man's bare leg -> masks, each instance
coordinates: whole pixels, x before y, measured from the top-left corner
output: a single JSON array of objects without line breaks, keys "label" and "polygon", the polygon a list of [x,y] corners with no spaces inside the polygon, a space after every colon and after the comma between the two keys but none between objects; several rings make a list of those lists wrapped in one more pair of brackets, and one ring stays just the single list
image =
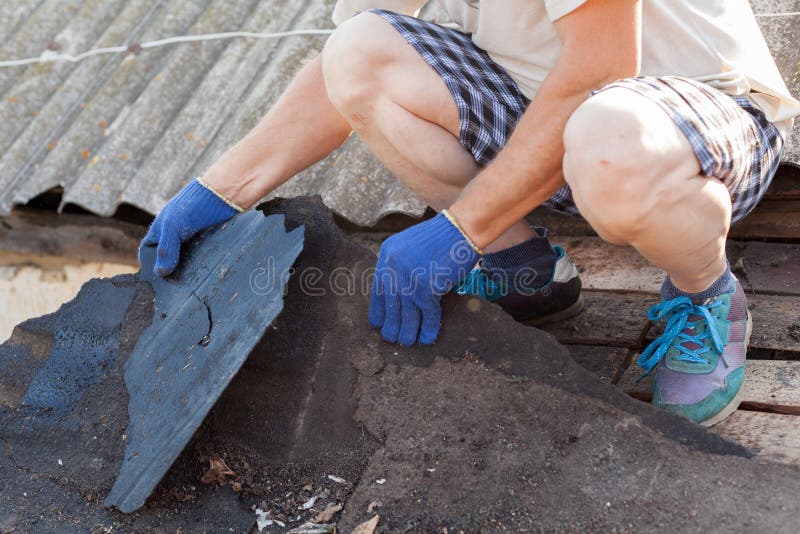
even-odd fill
[{"label": "man's bare leg", "polygon": [[[297,173],[321,159],[344,142],[353,128],[388,168],[434,209],[441,210],[452,203],[466,184],[477,174],[478,168],[471,156],[458,142],[458,113],[452,97],[441,79],[392,27],[375,15],[366,13],[348,22],[332,36],[324,52],[329,64],[327,80],[323,75],[323,57],[318,57],[302,69],[279,100],[252,131],[224,154],[205,174],[206,181],[216,189],[242,206],[250,206]],[[495,251],[520,243],[534,235],[527,223],[520,221],[486,250]],[[356,52],[339,58],[345,46],[355,45],[353,35],[366,30],[364,37],[386,43],[378,55],[374,47],[358,47]],[[370,101],[367,109],[349,110],[351,104]],[[370,17],[369,28],[352,28]],[[330,93],[338,105],[331,104]]]},{"label": "man's bare leg", "polygon": [[566,152],[564,163],[565,178],[572,188],[575,201],[582,214],[602,237],[611,243],[631,245],[653,264],[665,270],[676,287],[688,293],[696,293],[706,289],[726,271],[725,243],[731,220],[731,199],[726,187],[718,180],[700,175],[700,167],[689,142],[673,121],[657,104],[629,90],[619,88],[600,92],[578,108],[568,124],[564,136]]}]

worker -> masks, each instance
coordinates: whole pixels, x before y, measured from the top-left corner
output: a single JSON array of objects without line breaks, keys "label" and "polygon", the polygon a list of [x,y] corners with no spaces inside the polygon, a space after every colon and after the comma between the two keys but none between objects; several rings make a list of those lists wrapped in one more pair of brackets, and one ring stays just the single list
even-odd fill
[{"label": "worker", "polygon": [[[303,67],[257,126],[160,211],[142,244],[157,247],[156,274],[167,277],[177,266],[182,242],[250,207],[297,173],[324,158],[355,132],[384,165],[439,214],[388,238],[381,247],[372,288],[368,320],[388,342],[434,344],[441,326],[440,298],[451,290],[496,302],[518,320],[538,324],[580,312],[580,278],[566,251],[548,242],[547,229],[529,225],[525,217],[540,204],[585,219],[606,242],[634,247],[643,257],[666,272],[659,303],[649,311],[649,318],[666,320],[665,332],[640,355],[639,365],[654,375],[652,403],[701,423],[711,425],[736,409],[741,395],[751,320],[743,290],[726,261],[725,246],[730,225],[746,216],[763,196],[778,166],[782,149],[800,105],[788,92],[746,0],[526,0],[493,1],[441,0],[437,2],[454,24],[441,25],[417,18],[424,0],[338,0],[332,16],[338,27],[317,57]],[[608,309],[611,322],[630,320]]]}]

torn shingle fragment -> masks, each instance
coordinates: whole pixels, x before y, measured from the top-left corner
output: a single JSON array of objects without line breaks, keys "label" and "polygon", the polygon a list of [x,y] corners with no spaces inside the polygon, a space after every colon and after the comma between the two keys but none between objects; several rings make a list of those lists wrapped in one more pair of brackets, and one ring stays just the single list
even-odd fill
[{"label": "torn shingle fragment", "polygon": [[287,233],[284,229],[282,216],[265,217],[254,210],[241,215],[182,250],[181,264],[172,277],[161,279],[152,275],[156,249],[149,246],[141,250],[142,270],[140,276],[152,283],[155,294],[155,306],[152,324],[140,337],[125,366],[125,381],[130,395],[128,437],[124,459],[119,476],[105,503],[127,513],[140,507],[178,456],[271,322],[283,309],[283,290],[292,265],[302,248],[303,230],[299,228]]}]

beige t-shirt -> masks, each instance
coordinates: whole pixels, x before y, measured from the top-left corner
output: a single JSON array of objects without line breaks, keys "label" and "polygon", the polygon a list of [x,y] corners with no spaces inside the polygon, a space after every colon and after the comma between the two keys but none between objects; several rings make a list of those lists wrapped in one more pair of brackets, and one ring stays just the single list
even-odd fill
[{"label": "beige t-shirt", "polygon": [[[774,62],[747,0],[644,0],[642,11],[642,75],[675,75],[696,79],[731,95],[747,95],[786,138],[791,130],[792,118],[800,114],[800,103],[791,96]],[[437,0],[456,24],[472,36],[473,41],[508,72],[529,99],[533,96],[558,59],[561,47],[553,22],[579,7],[585,0]],[[386,9],[401,13],[415,14],[427,0],[338,0],[332,19],[338,25],[358,11],[374,8]]]}]

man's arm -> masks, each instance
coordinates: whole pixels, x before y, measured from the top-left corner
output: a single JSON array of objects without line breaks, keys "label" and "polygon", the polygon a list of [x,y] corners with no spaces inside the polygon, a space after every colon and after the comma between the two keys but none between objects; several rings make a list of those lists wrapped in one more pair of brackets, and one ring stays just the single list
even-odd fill
[{"label": "man's arm", "polygon": [[550,197],[564,184],[562,169],[564,150],[562,138],[567,121],[578,106],[587,99],[591,90],[599,88],[617,79],[639,75],[641,59],[641,7],[639,0],[591,0],[554,23],[562,45],[562,51],[556,65],[543,83],[506,146],[492,163],[468,185],[449,211],[469,237],[481,248],[492,242],[513,224]]},{"label": "man's arm", "polygon": [[320,54],[299,72],[279,99],[254,129],[221,156],[206,172],[204,180],[218,192],[242,208],[247,209],[294,175],[325,157],[347,139],[352,129],[329,101],[322,76],[322,58]]},{"label": "man's arm", "polygon": [[[221,156],[205,173],[205,181],[218,192],[242,208],[248,208],[296,174],[322,159],[346,141],[351,132],[350,126],[329,101],[322,74],[322,55],[320,54],[299,72],[279,99],[254,129]],[[412,15],[424,4],[427,0],[340,0],[335,6],[333,18],[337,26],[359,11],[371,8],[381,8]]]}]

